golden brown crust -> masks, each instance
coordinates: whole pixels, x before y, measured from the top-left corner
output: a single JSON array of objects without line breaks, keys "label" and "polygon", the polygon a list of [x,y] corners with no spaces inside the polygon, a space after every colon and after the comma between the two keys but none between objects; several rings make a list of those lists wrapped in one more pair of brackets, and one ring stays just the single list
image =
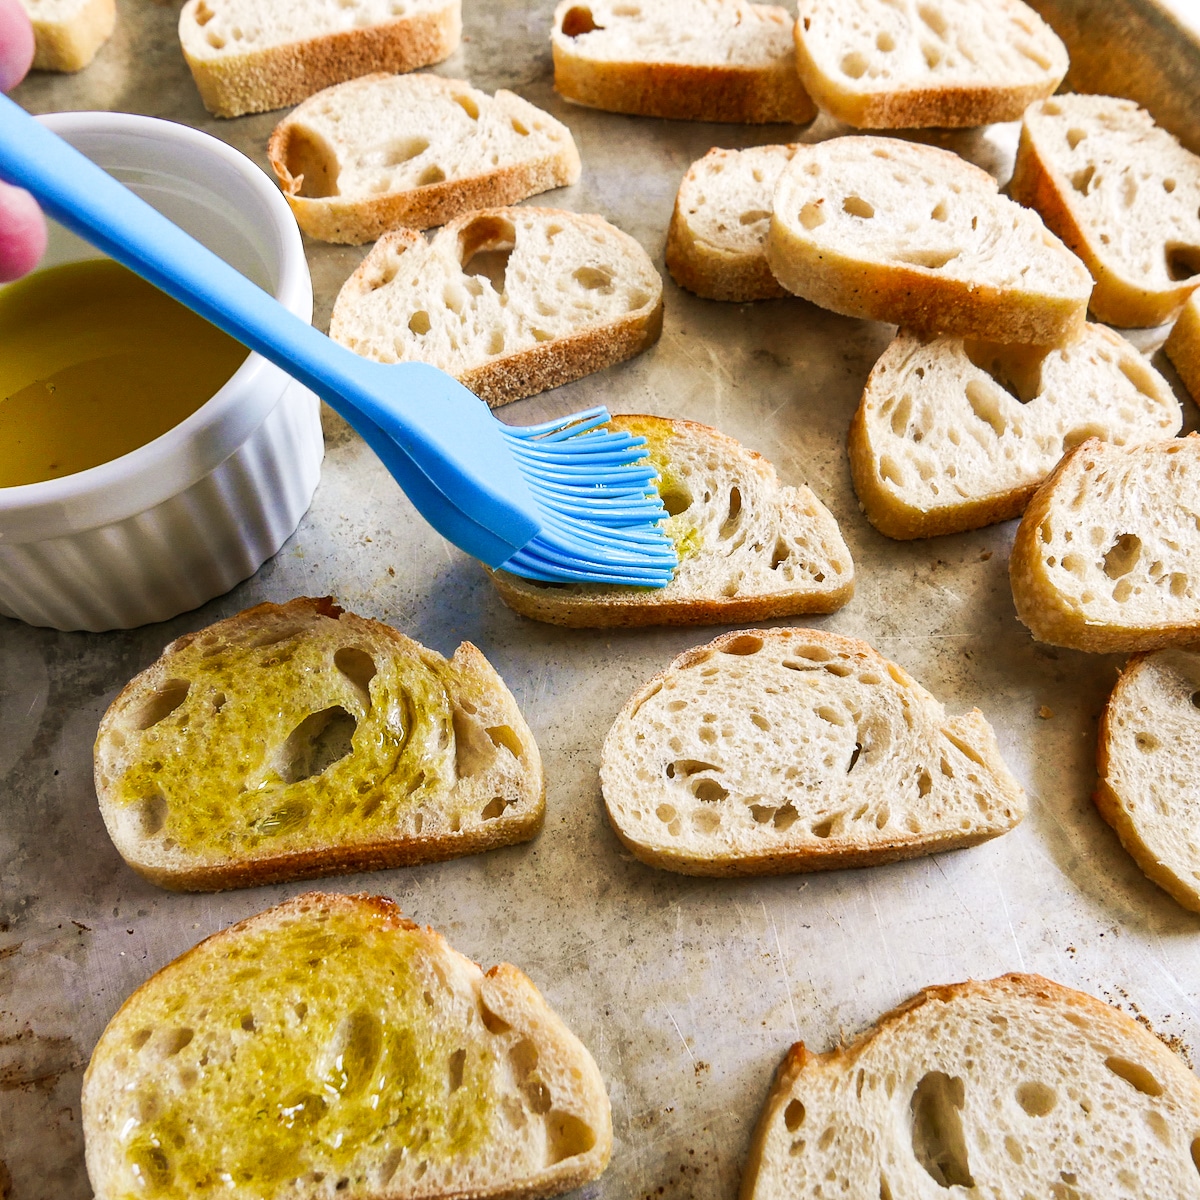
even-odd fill
[{"label": "golden brown crust", "polygon": [[1195,291],[1181,312],[1163,347],[1183,383],[1196,402],[1200,404],[1200,291]]},{"label": "golden brown crust", "polygon": [[70,73],[77,72],[90,64],[101,46],[109,39],[115,26],[116,14],[115,0],[89,0],[69,22],[55,22],[38,19],[36,8],[31,14],[35,40],[35,49],[32,69]]}]

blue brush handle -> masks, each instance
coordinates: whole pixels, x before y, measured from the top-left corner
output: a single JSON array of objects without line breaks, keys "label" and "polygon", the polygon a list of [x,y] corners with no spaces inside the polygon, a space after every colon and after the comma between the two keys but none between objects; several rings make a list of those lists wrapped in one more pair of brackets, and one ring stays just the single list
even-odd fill
[{"label": "blue brush handle", "polygon": [[4,96],[0,94],[0,178],[29,190],[49,215],[272,362],[323,398],[363,436],[406,490],[433,488],[467,515],[519,508],[496,529],[497,551],[479,557],[502,562],[501,542],[515,550],[530,540],[541,527],[532,497],[498,430],[486,429],[478,411],[483,402],[442,372],[421,362],[387,366],[362,359],[321,334]]}]

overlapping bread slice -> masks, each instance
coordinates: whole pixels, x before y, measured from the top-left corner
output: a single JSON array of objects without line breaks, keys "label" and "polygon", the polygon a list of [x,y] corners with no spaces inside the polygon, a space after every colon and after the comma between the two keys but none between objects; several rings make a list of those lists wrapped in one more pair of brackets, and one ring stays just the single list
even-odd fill
[{"label": "overlapping bread slice", "polygon": [[785,7],[726,0],[561,0],[555,11],[552,36],[555,88],[569,101],[609,111],[670,118],[739,123],[808,122],[817,113],[797,74],[792,39],[793,18]]},{"label": "overlapping bread slice", "polygon": [[638,242],[597,216],[524,206],[481,210],[452,221],[427,240],[416,232],[398,230],[382,237],[340,291],[333,308],[329,335],[363,356],[384,362],[425,361],[450,373],[493,406],[508,403],[630,358],[658,340],[662,317],[662,280]]},{"label": "overlapping bread slice", "polygon": [[1187,908],[1200,913],[1200,654],[1194,650],[1168,649],[1131,657],[1108,701],[1101,722],[1097,752],[1099,780],[1095,798],[1098,809],[1146,875]]},{"label": "overlapping bread slice", "polygon": [[1181,312],[1164,345],[1164,349],[1193,399],[1200,403],[1200,292],[1194,292]]},{"label": "overlapping bread slice", "polygon": [[88,1174],[98,1200],[219,1194],[232,1200],[322,1200],[336,1196],[373,1200],[462,1199],[552,1196],[592,1180],[604,1170],[611,1148],[611,1117],[603,1082],[592,1058],[519,969],[503,963],[484,973],[432,930],[411,924],[386,898],[308,893],[216,933],[159,971],[130,996],[101,1035],[84,1078],[82,1108]]},{"label": "overlapping bread slice", "polygon": [[798,70],[807,89],[821,109],[858,128],[964,127],[1018,119],[1028,104],[1052,94],[1066,73],[1069,59],[1064,44],[1036,12],[1020,0],[846,0],[800,0],[795,35]]},{"label": "overlapping bread slice", "polygon": [[101,721],[95,748],[95,781],[104,822],[119,852],[135,870],[164,888],[210,890],[437,860],[526,840],[539,830],[545,805],[541,763],[532,735],[505,684],[474,646],[464,642],[449,661],[383,624],[346,613],[329,601],[301,598],[285,605],[263,604],[174,642],[121,692]]},{"label": "overlapping bread slice", "polygon": [[794,628],[730,633],[684,654],[635,693],[619,714],[605,741],[600,777],[609,818],[622,842],[644,863],[687,874],[729,876],[865,866],[975,844],[1013,829],[1025,814],[1026,796],[1001,759],[993,731],[978,710],[948,718],[941,704],[902,669],[862,642],[815,630]]},{"label": "overlapping bread slice", "polygon": [[229,117],[292,105],[331,85],[374,72],[406,72],[444,60],[458,47],[462,31],[461,0],[355,0],[352,5],[336,0],[187,0],[180,13],[178,30],[182,51],[206,108],[215,115]]},{"label": "overlapping bread slice", "polygon": [[1046,224],[1082,259],[1096,280],[1090,306],[1097,319],[1120,326],[1152,326],[1172,319],[1200,281],[1200,158],[1184,148],[1131,100],[1104,96],[1065,94],[1031,106],[1025,114],[1010,191],[1015,199],[1038,210]]},{"label": "overlapping bread slice", "polygon": [[677,284],[709,299],[739,302],[781,297],[789,295],[772,274],[766,259],[766,244],[774,192],[779,176],[796,151],[795,145],[770,145],[737,150],[714,148],[691,166],[680,184],[668,232],[665,262]]},{"label": "overlapping bread slice", "polygon": [[902,330],[874,366],[850,429],[849,452],[854,485],[870,521],[882,532],[894,538],[924,537],[976,528],[1020,515],[1031,496],[1066,451],[1093,435],[1118,445],[1173,436],[1181,427],[1181,409],[1168,384],[1125,339],[1103,326],[1088,324],[1079,338],[1061,347],[1012,347],[945,337],[927,340]]},{"label": "overlapping bread slice", "polygon": [[34,69],[67,72],[75,72],[89,65],[99,49],[113,33],[116,17],[115,0],[20,0],[33,25],[35,49],[32,65]]},{"label": "overlapping bread slice", "polygon": [[268,157],[302,230],[319,240],[355,244],[378,238],[383,232],[400,226],[421,229],[442,224],[465,211],[506,204],[579,180],[581,164],[571,133],[564,125],[515,94],[501,89],[492,97],[462,81],[426,74],[400,75],[374,74],[326,89],[305,101],[277,125],[268,144]]},{"label": "overlapping bread slice", "polygon": [[597,627],[729,623],[814,612],[832,612],[849,601],[854,590],[854,567],[834,517],[807,487],[781,486],[772,464],[715,429],[698,423],[648,416],[617,415],[610,424],[646,438],[650,457],[659,474],[658,488],[669,515],[666,524],[680,562],[672,581],[659,590],[614,585],[542,584],[498,571],[490,577],[507,604],[525,616],[570,627]]},{"label": "overlapping bread slice", "polygon": [[892,322],[925,332],[953,334],[1002,342],[1054,344],[1081,332],[1092,282],[1085,266],[1043,226],[1037,214],[1000,195],[993,177],[947,150],[890,138],[854,136],[799,147],[781,175],[774,196],[767,251],[771,271],[789,291],[839,313]]},{"label": "overlapping bread slice", "polygon": [[1200,436],[1193,434],[1185,438],[1119,447],[1091,438],[1068,454],[1034,496],[1017,531],[1010,560],[1010,577],[1017,614],[1037,640],[1086,651],[1107,652],[1148,650],[1200,641]]},{"label": "overlapping bread slice", "polygon": [[1134,1020],[1097,999],[1035,975],[1015,975],[925,989],[881,1019],[872,1031],[851,1045],[814,1055],[800,1042],[792,1047],[777,1073],[755,1133],[740,1192],[741,1200],[790,1200],[794,1197],[916,1198],[987,1196],[993,1200],[1173,1197],[1196,1196],[1200,1125],[1200,1084],[1184,1061]]}]

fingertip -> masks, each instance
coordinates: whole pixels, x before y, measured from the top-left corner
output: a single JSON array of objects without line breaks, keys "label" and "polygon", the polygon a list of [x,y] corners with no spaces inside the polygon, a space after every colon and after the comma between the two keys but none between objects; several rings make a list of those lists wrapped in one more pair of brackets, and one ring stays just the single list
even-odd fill
[{"label": "fingertip", "polygon": [[45,220],[36,202],[28,192],[0,183],[0,282],[8,282],[29,273],[37,266],[46,250],[47,230]]},{"label": "fingertip", "polygon": [[0,92],[8,92],[22,80],[32,64],[35,50],[34,34],[31,22],[20,0],[0,0]]}]

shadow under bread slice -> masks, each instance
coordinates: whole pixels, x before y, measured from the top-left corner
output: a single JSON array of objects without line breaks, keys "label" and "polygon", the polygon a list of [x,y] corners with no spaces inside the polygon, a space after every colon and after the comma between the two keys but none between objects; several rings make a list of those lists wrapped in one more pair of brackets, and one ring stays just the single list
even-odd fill
[{"label": "shadow under bread slice", "polygon": [[381,623],[356,617],[325,599],[300,598],[285,605],[263,604],[176,641],[117,697],[101,722],[95,746],[95,778],[102,816],[117,849],[135,870],[160,886],[184,890],[212,890],[438,860],[530,839],[541,826],[545,798],[540,757],[530,731],[502,680],[473,645],[464,642],[449,661]]}]

